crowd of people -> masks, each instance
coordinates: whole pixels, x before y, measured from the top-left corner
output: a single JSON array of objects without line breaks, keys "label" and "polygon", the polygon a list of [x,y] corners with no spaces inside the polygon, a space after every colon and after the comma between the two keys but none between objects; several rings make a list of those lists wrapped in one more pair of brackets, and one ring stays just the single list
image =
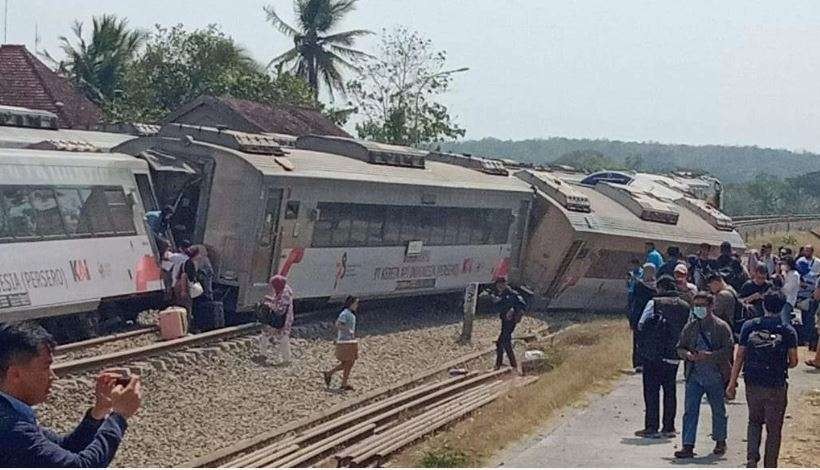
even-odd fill
[{"label": "crowd of people", "polygon": [[[711,409],[713,453],[720,456],[727,451],[727,417],[725,401],[735,398],[739,377],[743,374],[748,411],[747,438],[747,467],[755,467],[759,464],[762,427],[767,428],[763,462],[766,467],[776,466],[780,447],[780,436],[787,403],[787,370],[798,365],[797,346],[804,345],[817,352],[817,319],[820,296],[820,263],[811,245],[803,246],[796,260],[788,248],[781,248],[775,256],[769,243],[741,258],[727,241],[720,245],[718,257],[711,256],[712,247],[703,243],[696,254],[684,257],[679,247],[668,246],[665,257],[649,241],[644,262],[634,258],[627,278],[629,323],[633,331],[633,371],[642,374],[645,409],[644,426],[634,434],[643,438],[675,437],[677,433],[675,422],[677,411],[676,379],[681,361],[684,365],[684,406],[681,449],[674,453],[675,458],[688,459],[694,456],[701,399],[705,395]],[[805,362],[808,367],[820,367],[820,356]],[[661,391],[663,395],[663,414],[661,418]]]}]

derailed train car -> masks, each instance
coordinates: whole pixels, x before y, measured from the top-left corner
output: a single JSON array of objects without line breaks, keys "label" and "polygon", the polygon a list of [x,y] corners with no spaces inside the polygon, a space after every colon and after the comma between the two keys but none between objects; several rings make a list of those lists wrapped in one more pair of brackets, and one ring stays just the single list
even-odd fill
[{"label": "derailed train car", "polygon": [[610,172],[589,175],[563,170],[544,170],[527,169],[517,172],[516,176],[532,185],[536,192],[530,223],[522,280],[535,291],[549,309],[580,309],[598,311],[624,311],[626,304],[626,284],[629,262],[633,257],[643,261],[645,257],[645,243],[651,241],[662,251],[670,245],[677,245],[686,253],[694,253],[703,242],[715,248],[726,240],[739,250],[745,249],[743,240],[734,229],[731,219],[712,206],[719,205],[721,187],[716,179]]},{"label": "derailed train car", "polygon": [[487,283],[499,275],[518,276],[532,193],[529,185],[511,176],[426,159],[427,152],[345,138],[318,136],[300,136],[294,148],[284,149],[268,136],[169,123],[155,136],[128,141],[114,150],[146,159],[151,167],[159,201],[178,203],[174,236],[207,245],[217,272],[217,285],[225,296],[227,312],[250,308],[266,291],[268,278],[275,273],[287,274],[299,300],[336,300],[350,294],[368,297],[383,297],[461,291],[469,282]]}]

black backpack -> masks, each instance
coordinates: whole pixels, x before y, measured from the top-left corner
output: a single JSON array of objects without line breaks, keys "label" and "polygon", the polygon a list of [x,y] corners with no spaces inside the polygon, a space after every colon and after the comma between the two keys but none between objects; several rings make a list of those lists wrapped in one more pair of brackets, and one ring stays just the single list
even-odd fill
[{"label": "black backpack", "polygon": [[274,328],[280,329],[285,326],[286,319],[286,315],[280,314],[277,313],[264,302],[259,302],[256,306],[256,313],[257,319],[260,323],[269,325]]},{"label": "black backpack", "polygon": [[672,326],[666,317],[657,313],[653,313],[644,322],[641,327],[638,337],[638,348],[639,356],[643,359],[644,363],[651,363],[656,364],[661,362],[665,358],[670,358],[674,357],[676,340],[672,330]]},{"label": "black backpack", "polygon": [[[745,375],[757,378],[770,378],[778,380],[785,378],[787,369],[788,350],[784,339],[785,327],[779,324],[772,328],[756,328],[748,336],[746,351]],[[761,319],[755,319],[756,326],[762,324]]]}]

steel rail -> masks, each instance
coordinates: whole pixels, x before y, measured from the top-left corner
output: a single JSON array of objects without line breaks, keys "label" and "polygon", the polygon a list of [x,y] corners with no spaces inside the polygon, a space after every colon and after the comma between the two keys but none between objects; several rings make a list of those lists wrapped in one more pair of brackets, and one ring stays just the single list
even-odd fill
[{"label": "steel rail", "polygon": [[262,325],[258,323],[247,324],[219,329],[200,334],[192,335],[126,350],[105,354],[98,356],[79,359],[56,363],[52,368],[57,375],[75,374],[115,365],[122,365],[139,359],[182,348],[196,346],[239,336],[252,334],[260,330]]}]

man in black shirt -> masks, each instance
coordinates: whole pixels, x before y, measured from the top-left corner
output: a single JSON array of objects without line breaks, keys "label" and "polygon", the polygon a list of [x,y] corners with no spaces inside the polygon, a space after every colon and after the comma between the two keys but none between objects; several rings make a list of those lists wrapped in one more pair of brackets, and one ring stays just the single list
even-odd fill
[{"label": "man in black shirt", "polygon": [[770,292],[763,297],[764,316],[747,322],[743,325],[730,380],[726,390],[726,395],[730,400],[735,397],[738,377],[743,369],[748,410],[747,447],[747,467],[756,467],[760,457],[759,451],[762,435],[762,428],[765,423],[767,434],[765,446],[764,467],[776,467],[779,454],[783,421],[787,404],[787,369],[795,367],[798,363],[797,344],[797,332],[789,325],[784,325],[779,318],[779,313],[786,300],[780,292]]},{"label": "man in black shirt", "polygon": [[755,313],[755,317],[763,316],[763,299],[766,292],[772,289],[773,285],[768,279],[769,274],[767,267],[763,264],[758,264],[752,272],[752,278],[748,281],[744,283],[738,295],[742,303],[750,307]]}]

